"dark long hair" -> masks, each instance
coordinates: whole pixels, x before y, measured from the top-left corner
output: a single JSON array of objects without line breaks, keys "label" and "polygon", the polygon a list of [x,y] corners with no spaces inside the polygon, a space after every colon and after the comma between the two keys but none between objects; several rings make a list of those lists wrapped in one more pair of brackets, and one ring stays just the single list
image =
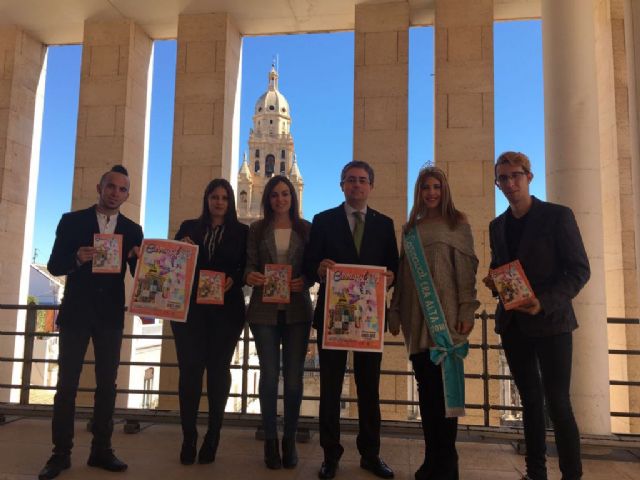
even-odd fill
[{"label": "dark long hair", "polygon": [[416,224],[426,213],[426,207],[423,200],[421,192],[423,183],[427,178],[432,177],[439,181],[441,185],[440,213],[451,229],[453,229],[466,218],[464,214],[455,208],[451,194],[450,188],[445,174],[440,168],[433,166],[429,166],[420,170],[414,189],[414,200],[412,208],[409,215],[409,219],[403,231],[407,232],[413,228]]},{"label": "dark long hair", "polygon": [[299,213],[299,203],[295,188],[289,179],[282,175],[277,175],[270,178],[265,186],[261,201],[261,206],[263,214],[263,219],[260,231],[260,239],[266,226],[273,223],[275,217],[275,213],[272,208],[270,202],[270,196],[275,187],[280,183],[284,183],[289,189],[291,200],[291,204],[289,210],[289,217],[292,223],[292,229],[306,242],[309,231],[308,224],[303,221]]},{"label": "dark long hair", "polygon": [[224,218],[224,224],[238,224],[234,192],[232,186],[226,179],[220,178],[216,178],[209,183],[204,191],[201,214],[198,220],[204,233],[211,224],[211,216],[208,204],[208,196],[216,189],[220,187],[224,188],[226,191],[228,199],[228,206]]}]

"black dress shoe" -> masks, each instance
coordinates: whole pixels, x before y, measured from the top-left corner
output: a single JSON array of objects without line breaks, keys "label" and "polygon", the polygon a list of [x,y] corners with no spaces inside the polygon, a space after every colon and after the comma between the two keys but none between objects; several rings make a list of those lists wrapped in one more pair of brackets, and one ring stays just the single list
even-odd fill
[{"label": "black dress shoe", "polygon": [[298,457],[296,447],[296,442],[295,437],[291,438],[287,437],[283,437],[282,442],[282,464],[284,468],[290,469],[295,467],[298,463]]},{"label": "black dress shoe", "polygon": [[370,458],[361,457],[360,467],[371,472],[378,477],[387,479],[394,478],[394,472],[383,460],[378,457],[374,457]]},{"label": "black dress shoe", "polygon": [[279,451],[278,438],[274,439],[269,439],[265,440],[264,447],[264,461],[266,465],[269,469],[280,469],[282,466],[282,462]]},{"label": "black dress shoe", "polygon": [[338,460],[333,460],[325,459],[322,464],[320,469],[318,472],[318,478],[323,479],[333,479],[335,476],[338,468],[339,462]]},{"label": "black dress shoe", "polygon": [[208,464],[213,463],[215,459],[220,437],[219,432],[215,433],[208,431],[205,436],[203,442],[200,449],[198,453],[198,464]]},{"label": "black dress shoe", "polygon": [[433,472],[432,464],[425,461],[419,468],[415,473],[415,480],[431,480]]},{"label": "black dress shoe", "polygon": [[87,462],[88,466],[101,468],[108,471],[115,472],[124,472],[128,467],[128,465],[117,458],[111,449],[92,452]]},{"label": "black dress shoe", "polygon": [[53,454],[39,473],[38,478],[40,480],[48,480],[52,479],[56,477],[64,470],[70,468],[71,464],[69,455],[57,454]]}]

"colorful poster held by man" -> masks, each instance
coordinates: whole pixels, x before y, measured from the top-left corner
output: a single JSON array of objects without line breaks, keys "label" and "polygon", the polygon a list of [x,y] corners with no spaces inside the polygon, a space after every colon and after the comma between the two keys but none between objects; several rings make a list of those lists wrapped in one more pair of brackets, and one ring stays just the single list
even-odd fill
[{"label": "colorful poster held by man", "polygon": [[529,303],[536,298],[526,275],[519,260],[516,260],[498,267],[490,271],[490,275],[493,280],[505,310],[512,310],[518,307]]},{"label": "colorful poster held by man", "polygon": [[129,308],[130,312],[140,316],[146,316],[184,322],[186,321],[198,252],[198,246],[179,241],[152,239],[144,239],[140,248],[140,257],[137,263],[132,296]]},{"label": "colorful poster held by man", "polygon": [[121,234],[105,234],[95,233],[93,245],[96,250],[92,262],[92,273],[120,273],[122,269],[122,259],[123,237]]},{"label": "colorful poster held by man", "polygon": [[327,276],[325,306],[325,312],[322,347],[328,349],[361,351],[382,352],[384,340],[386,279],[385,267],[337,264],[327,270]]}]

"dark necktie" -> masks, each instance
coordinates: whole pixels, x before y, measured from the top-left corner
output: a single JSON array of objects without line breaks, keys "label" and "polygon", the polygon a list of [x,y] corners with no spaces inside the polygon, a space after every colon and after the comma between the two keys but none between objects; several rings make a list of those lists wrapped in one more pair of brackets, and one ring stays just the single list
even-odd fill
[{"label": "dark necktie", "polygon": [[362,212],[358,211],[354,211],[353,213],[355,220],[353,235],[354,242],[358,255],[360,254],[360,250],[364,231],[364,223],[363,216]]}]

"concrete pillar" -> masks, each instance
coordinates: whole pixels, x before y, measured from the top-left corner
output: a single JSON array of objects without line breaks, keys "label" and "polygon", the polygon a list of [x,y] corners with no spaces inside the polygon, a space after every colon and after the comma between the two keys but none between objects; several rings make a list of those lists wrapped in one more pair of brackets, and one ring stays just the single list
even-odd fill
[{"label": "concrete pillar", "polygon": [[[491,312],[495,309],[495,301],[479,279],[486,275],[490,264],[488,224],[495,217],[494,154],[493,8],[493,0],[435,0],[435,163],[447,173],[456,207],[467,214],[473,231],[476,255],[479,259],[477,291],[484,308]],[[482,403],[482,382],[470,380],[467,384],[467,402]],[[472,351],[467,361],[467,370],[477,373],[482,371],[481,351]],[[483,421],[483,413],[479,410],[469,410],[464,421],[469,424]],[[499,401],[499,386],[496,381],[491,388],[491,401],[496,405]],[[471,342],[481,342],[481,329],[477,328],[472,334]],[[491,365],[498,366],[497,351],[491,351]],[[499,343],[490,324],[491,343]],[[492,414],[497,418],[497,411]]]},{"label": "concrete pillar", "polygon": [[[392,217],[398,234],[407,217],[408,89],[408,47],[409,5],[405,2],[356,5],[355,12],[354,132],[353,139],[353,159],[366,161],[374,168],[376,179],[370,199],[371,206]],[[381,376],[380,398],[406,400],[408,394],[407,377]],[[382,369],[407,370],[406,348],[402,347],[390,347],[385,350]],[[382,405],[383,418],[407,419],[407,407]],[[356,403],[350,405],[352,415],[357,415]],[[355,385],[352,378],[350,391],[355,397]]]},{"label": "concrete pillar", "polygon": [[[38,126],[34,125],[34,116],[36,109],[36,97],[46,49],[43,45],[18,28],[4,27],[0,29],[0,245],[0,304],[25,304],[27,297],[29,264],[31,252],[24,247],[26,241],[31,246],[30,235],[25,232],[32,227],[33,217],[29,223],[29,210],[34,210],[29,190],[32,185],[32,168],[36,168],[31,161],[33,133]],[[25,315],[11,310],[1,310],[0,315],[0,329],[8,331],[23,331]],[[0,337],[0,350],[6,356],[22,357],[23,338],[15,337]],[[0,383],[19,383],[21,367],[8,362],[0,362]],[[18,392],[0,389],[0,401],[6,402],[17,399]]]},{"label": "concrete pillar", "polygon": [[[627,135],[624,168],[621,168],[621,177],[625,176],[623,203],[623,252],[625,279],[625,293],[628,300],[624,314],[628,318],[640,318],[640,222],[640,149],[638,116],[640,111],[638,92],[640,92],[640,16],[640,3],[636,0],[615,0],[616,11],[612,10],[612,15],[617,23],[622,17],[622,38],[614,42],[614,50],[616,44],[624,46],[624,60],[620,58],[621,68],[615,80],[620,83],[624,93],[616,104],[623,101],[622,112],[626,107],[628,115],[625,134]],[[629,325],[626,329],[626,349],[640,349],[640,331],[637,326]],[[627,369],[628,379],[633,380],[640,378],[640,357],[627,356]],[[640,411],[640,389],[631,387],[629,391],[628,411],[635,412]],[[640,433],[640,419],[633,417],[630,421],[630,433]]]},{"label": "concrete pillar", "polygon": [[[122,207],[122,212],[134,221],[141,222],[141,211],[146,184],[145,147],[145,131],[147,127],[147,107],[149,68],[153,42],[140,27],[130,20],[104,22],[85,21],[84,28],[76,151],[74,171],[72,211],[85,208],[95,203],[97,198],[96,186],[102,174],[116,164],[122,164],[128,169],[131,182],[130,197]],[[118,373],[118,388],[127,388],[129,383],[129,366],[121,366]],[[95,386],[93,367],[89,365],[83,369],[81,385]],[[124,339],[120,359],[128,361],[131,357],[131,341]],[[93,404],[93,394],[78,393],[78,404]],[[125,319],[125,333],[132,333],[132,316],[127,315]],[[126,396],[118,395],[117,406],[127,406]],[[89,349],[86,359],[93,358],[93,350]]]},{"label": "concrete pillar", "polygon": [[572,385],[573,406],[581,432],[592,434],[606,434],[611,431],[605,293],[602,200],[598,98],[598,81],[596,61],[596,1],[572,0],[561,2],[542,0],[545,119],[547,190],[548,200],[572,207],[579,224],[591,266],[591,279],[573,303],[581,327],[574,333],[574,355]]},{"label": "concrete pillar", "polygon": [[173,153],[171,184],[171,205],[169,223],[169,234],[171,238],[183,220],[197,216],[200,212],[203,192],[209,181],[217,177],[235,180],[235,165],[234,161],[238,146],[241,45],[241,36],[228,14],[224,13],[184,15],[179,16],[175,100]]},{"label": "concrete pillar", "polygon": [[[634,235],[635,229],[633,218],[633,186],[631,170],[631,148],[627,64],[625,40],[625,17],[623,0],[611,0],[598,3],[595,12],[597,65],[598,69],[598,99],[600,134],[600,158],[602,170],[603,217],[604,229],[604,257],[606,281],[607,316],[632,318],[638,316],[638,289]],[[612,386],[611,391],[611,411],[626,412],[630,410],[630,402],[635,393],[635,389],[622,386]],[[627,333],[633,337],[634,331],[626,325],[608,325],[609,349],[627,349],[629,339]],[[633,356],[611,355],[608,360],[611,379],[629,380],[628,368],[633,364]],[[611,417],[613,432],[630,433],[632,419],[619,417]]]},{"label": "concrete pillar", "polygon": [[[206,185],[214,178],[219,177],[235,180],[235,167],[233,162],[238,144],[241,47],[241,35],[226,12],[212,14],[180,15],[178,23],[178,40],[176,77],[173,154],[171,184],[171,200],[169,220],[169,238],[172,238],[183,220],[196,217],[200,214],[202,198]],[[160,390],[178,390],[178,369],[163,368],[160,380]],[[176,362],[174,342],[163,342],[161,357],[163,362]],[[160,396],[159,408],[178,409],[178,396]],[[169,322],[165,322],[164,333],[170,335]]]}]

